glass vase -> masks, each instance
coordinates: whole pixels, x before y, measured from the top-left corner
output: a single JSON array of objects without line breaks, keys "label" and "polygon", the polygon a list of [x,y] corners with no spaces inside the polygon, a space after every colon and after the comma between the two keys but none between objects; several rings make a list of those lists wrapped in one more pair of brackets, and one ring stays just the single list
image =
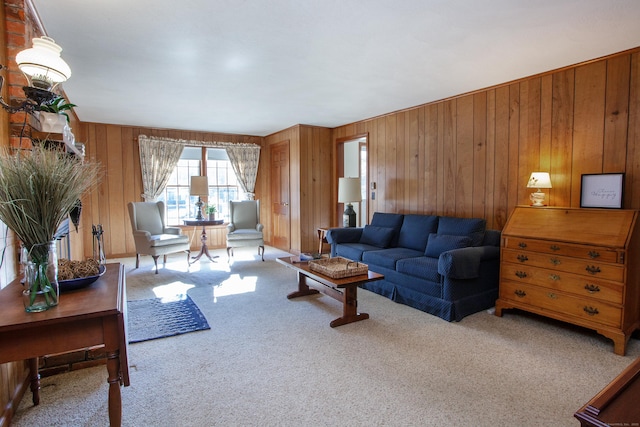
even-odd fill
[{"label": "glass vase", "polygon": [[57,278],[57,258],[56,245],[55,240],[47,243],[33,245],[29,250],[27,263],[25,267],[25,280],[23,294],[23,301],[26,312],[39,312],[44,311],[52,307],[57,306],[59,298],[59,286]]}]

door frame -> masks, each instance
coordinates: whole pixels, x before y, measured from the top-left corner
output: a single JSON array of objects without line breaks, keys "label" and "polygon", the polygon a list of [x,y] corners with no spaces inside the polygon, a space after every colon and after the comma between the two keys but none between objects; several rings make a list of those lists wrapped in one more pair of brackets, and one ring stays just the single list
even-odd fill
[{"label": "door frame", "polygon": [[[336,138],[335,143],[334,170],[332,186],[332,199],[334,203],[334,207],[332,215],[332,224],[335,226],[341,226],[341,222],[338,218],[342,218],[342,214],[344,210],[343,204],[337,202],[337,195],[338,179],[344,175],[344,144],[356,140],[365,140],[359,144],[364,145],[367,156],[366,172],[367,176],[366,188],[369,189],[370,175],[369,148],[368,144],[369,140],[369,132]],[[369,217],[370,203],[368,189],[365,197],[366,205],[365,213],[361,211],[361,215],[366,215],[363,223],[368,223]],[[358,177],[361,176],[360,172],[363,168],[359,164],[358,171]],[[359,155],[359,163],[362,161]]]}]

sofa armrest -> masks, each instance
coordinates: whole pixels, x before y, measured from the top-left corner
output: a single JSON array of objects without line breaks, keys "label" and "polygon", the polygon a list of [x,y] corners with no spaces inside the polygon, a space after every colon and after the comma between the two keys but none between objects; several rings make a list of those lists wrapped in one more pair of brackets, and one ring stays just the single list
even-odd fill
[{"label": "sofa armrest", "polygon": [[440,254],[438,262],[438,273],[443,276],[454,279],[474,279],[479,277],[480,264],[486,260],[499,259],[500,248],[493,246],[480,246],[478,247],[469,247],[447,251]]},{"label": "sofa armrest", "polygon": [[262,232],[264,227],[263,224],[259,223],[256,226],[256,231],[261,232]]},{"label": "sofa armrest", "polygon": [[328,243],[332,245],[343,243],[355,243],[359,242],[362,234],[363,228],[349,227],[347,228],[332,228],[327,231],[326,238]]},{"label": "sofa armrest", "polygon": [[230,222],[229,224],[228,222],[227,229],[227,233],[233,232],[235,230],[235,226],[234,223]]},{"label": "sofa armrest", "polygon": [[164,234],[180,235],[181,233],[181,229],[177,227],[165,227],[164,230]]}]

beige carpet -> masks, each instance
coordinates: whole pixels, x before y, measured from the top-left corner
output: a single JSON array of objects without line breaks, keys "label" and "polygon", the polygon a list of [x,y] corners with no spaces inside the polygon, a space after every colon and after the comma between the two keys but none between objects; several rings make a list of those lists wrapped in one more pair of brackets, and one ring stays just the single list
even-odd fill
[{"label": "beige carpet", "polygon": [[[626,358],[614,354],[611,342],[593,332],[521,313],[508,313],[502,319],[483,311],[453,324],[366,291],[360,291],[359,310],[370,313],[371,319],[332,329],[328,323],[342,312],[339,302],[322,295],[286,300],[286,294],[295,289],[295,273],[273,261],[285,253],[267,247],[266,262],[260,262],[252,249],[236,250],[236,260],[230,267],[222,250],[218,264],[206,261],[193,265],[188,272],[181,255],[172,256],[158,275],[153,274],[151,259],[143,259],[141,269],[134,269],[134,259],[119,260],[126,263],[128,299],[168,297],[187,292],[207,317],[211,330],[129,345],[131,387],[122,388],[123,426],[548,426],[579,426],[572,414],[640,355],[640,341],[632,338]],[[42,379],[41,404],[34,408],[28,391],[14,419],[14,426],[108,426],[106,370],[102,366]]]}]

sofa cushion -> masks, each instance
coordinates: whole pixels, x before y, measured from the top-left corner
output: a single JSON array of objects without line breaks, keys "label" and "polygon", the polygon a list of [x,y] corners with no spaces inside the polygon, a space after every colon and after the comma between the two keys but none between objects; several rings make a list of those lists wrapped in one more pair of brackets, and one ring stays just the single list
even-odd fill
[{"label": "sofa cushion", "polygon": [[438,222],[438,216],[409,214],[404,216],[404,219],[399,234],[398,242],[397,246],[411,249],[423,252],[426,247],[429,234],[437,232]]},{"label": "sofa cushion", "polygon": [[471,239],[467,236],[448,235],[442,234],[431,233],[428,238],[426,249],[424,254],[429,257],[438,258],[442,252],[471,246]]},{"label": "sofa cushion", "polygon": [[379,266],[394,270],[396,269],[396,263],[399,259],[416,257],[422,255],[422,252],[406,248],[396,247],[398,248],[393,248],[364,252],[362,256],[362,261],[370,266]]},{"label": "sofa cushion", "polygon": [[459,218],[443,216],[439,218],[437,234],[464,236],[470,237],[472,246],[481,246],[483,241],[486,227],[486,220],[479,218]]},{"label": "sofa cushion", "polygon": [[381,227],[391,228],[395,230],[395,233],[391,241],[389,246],[393,247],[397,246],[399,232],[403,222],[404,215],[400,214],[385,213],[379,212],[375,212],[372,218],[371,225]]},{"label": "sofa cushion", "polygon": [[396,269],[399,273],[403,273],[412,276],[417,277],[437,283],[440,283],[441,277],[438,273],[438,259],[424,256],[412,258],[405,258],[397,261],[396,265]]},{"label": "sofa cushion", "polygon": [[365,225],[360,238],[359,243],[375,246],[379,248],[388,248],[393,237],[395,232],[393,228],[389,228],[370,225]]},{"label": "sofa cushion", "polygon": [[358,261],[362,261],[362,256],[364,252],[369,251],[373,251],[378,250],[381,248],[365,244],[357,243],[344,243],[336,245],[336,252],[335,256],[340,256],[351,260]]}]

